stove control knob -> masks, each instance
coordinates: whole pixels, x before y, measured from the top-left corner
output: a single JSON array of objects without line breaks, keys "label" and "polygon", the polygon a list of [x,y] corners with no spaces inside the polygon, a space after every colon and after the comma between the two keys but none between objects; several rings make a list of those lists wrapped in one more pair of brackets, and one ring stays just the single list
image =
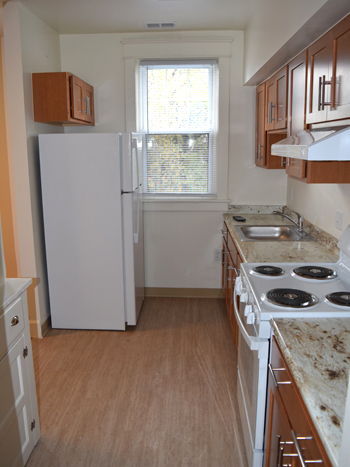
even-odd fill
[{"label": "stove control knob", "polygon": [[244,291],[243,293],[242,291],[240,298],[240,302],[245,303],[249,302],[248,301],[248,292]]},{"label": "stove control knob", "polygon": [[244,315],[246,316],[250,313],[252,312],[252,306],[251,304],[247,304],[244,309]]},{"label": "stove control knob", "polygon": [[248,312],[247,319],[247,324],[254,324],[255,319],[255,315],[254,312],[250,312],[249,314]]},{"label": "stove control knob", "polygon": [[242,281],[240,276],[239,275],[236,279],[235,283],[235,287],[237,295],[241,295],[242,291]]}]

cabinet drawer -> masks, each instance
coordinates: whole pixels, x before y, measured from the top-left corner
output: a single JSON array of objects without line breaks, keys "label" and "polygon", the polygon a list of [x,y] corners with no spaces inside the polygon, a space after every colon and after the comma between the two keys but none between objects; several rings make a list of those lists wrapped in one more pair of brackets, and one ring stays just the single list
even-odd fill
[{"label": "cabinet drawer", "polygon": [[280,396],[286,414],[290,424],[291,429],[289,442],[295,444],[293,439],[292,430],[294,433],[303,458],[307,463],[312,465],[314,463],[321,466],[326,466],[330,465],[319,437],[299,393],[292,376],[281,354],[275,339],[272,340],[271,360],[271,368],[273,376],[277,383],[276,390]]},{"label": "cabinet drawer", "polygon": [[4,314],[0,318],[0,360],[6,353],[8,348],[23,331],[24,329],[24,317],[23,310],[22,301],[21,297],[14,302],[6,308]]}]

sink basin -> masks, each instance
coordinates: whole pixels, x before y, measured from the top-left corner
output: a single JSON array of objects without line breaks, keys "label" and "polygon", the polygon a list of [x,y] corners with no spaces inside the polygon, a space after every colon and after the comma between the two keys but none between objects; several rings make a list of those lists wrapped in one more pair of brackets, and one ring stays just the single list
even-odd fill
[{"label": "sink basin", "polygon": [[296,226],[274,225],[235,225],[234,227],[242,241],[311,241],[315,241],[316,239],[308,234],[302,235],[298,232]]}]

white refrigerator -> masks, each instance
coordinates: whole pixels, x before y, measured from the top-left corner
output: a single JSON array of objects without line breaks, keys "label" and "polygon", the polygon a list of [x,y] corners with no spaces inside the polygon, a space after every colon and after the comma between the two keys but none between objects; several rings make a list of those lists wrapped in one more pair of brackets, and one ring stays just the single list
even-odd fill
[{"label": "white refrigerator", "polygon": [[76,329],[125,330],[126,325],[136,325],[144,298],[144,265],[142,187],[142,135],[132,133],[90,134],[51,134],[39,135],[40,166],[46,255],[52,328]]}]

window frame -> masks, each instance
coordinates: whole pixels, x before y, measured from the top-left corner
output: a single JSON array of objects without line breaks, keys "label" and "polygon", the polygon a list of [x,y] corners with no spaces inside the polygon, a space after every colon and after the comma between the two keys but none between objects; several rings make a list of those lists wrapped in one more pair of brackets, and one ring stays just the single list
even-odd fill
[{"label": "window frame", "polygon": [[174,32],[170,35],[165,33],[152,32],[138,37],[127,37],[121,41],[123,49],[124,63],[123,77],[124,83],[124,98],[125,120],[125,132],[139,132],[140,128],[139,116],[137,112],[139,105],[139,65],[140,60],[190,60],[195,58],[206,59],[217,59],[219,72],[218,120],[216,180],[217,194],[215,199],[201,198],[203,197],[181,198],[151,197],[144,198],[144,211],[180,212],[185,211],[194,212],[205,211],[226,212],[228,204],[232,201],[228,197],[230,134],[230,91],[235,90],[234,86],[237,82],[241,87],[243,74],[241,63],[237,67],[232,61],[232,56],[240,58],[242,51],[243,33],[239,31],[209,31],[205,32]]},{"label": "window frame", "polygon": [[[217,122],[219,109],[218,108],[218,98],[214,95],[219,93],[218,59],[195,59],[193,60],[146,60],[140,61],[138,65],[141,71],[141,67],[147,67],[147,71],[138,73],[140,95],[139,96],[139,106],[138,110],[139,114],[140,129],[141,133],[148,135],[167,134],[172,135],[184,134],[188,135],[193,134],[200,134],[209,133],[208,172],[208,188],[207,192],[197,193],[166,193],[168,192],[157,193],[148,191],[147,174],[147,147],[144,143],[142,156],[143,166],[143,177],[144,197],[178,198],[199,198],[214,199],[217,197],[216,188],[216,156]],[[161,129],[149,130],[148,125],[148,107],[141,104],[148,99],[148,95],[147,78],[149,69],[170,69],[172,68],[208,68],[210,72],[208,93],[210,97],[209,101],[210,129],[206,128],[194,131],[178,130],[173,131]]]}]

